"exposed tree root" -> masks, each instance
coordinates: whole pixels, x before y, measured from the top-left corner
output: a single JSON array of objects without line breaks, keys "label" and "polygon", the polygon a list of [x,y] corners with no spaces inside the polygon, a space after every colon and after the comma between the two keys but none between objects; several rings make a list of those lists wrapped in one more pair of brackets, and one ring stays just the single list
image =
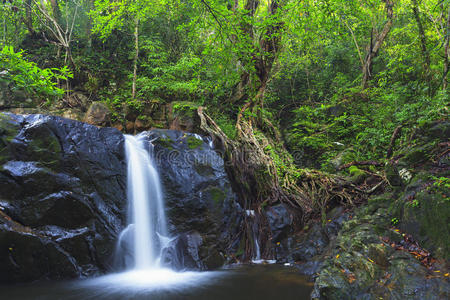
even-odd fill
[{"label": "exposed tree root", "polygon": [[348,168],[352,166],[365,166],[369,165],[374,166],[384,166],[384,164],[380,162],[376,161],[354,161],[343,165],[338,168],[338,170],[342,170]]},{"label": "exposed tree root", "polygon": [[[352,206],[362,203],[367,197],[367,192],[359,188],[344,178],[336,175],[327,174],[316,170],[300,170],[295,168],[292,157],[282,148],[280,156],[286,166],[293,166],[283,170],[278,170],[273,159],[265,150],[273,143],[263,133],[254,131],[251,121],[242,119],[243,111],[241,111],[236,127],[238,131],[238,137],[234,140],[229,139],[212,118],[205,113],[203,107],[198,107],[198,114],[200,121],[200,128],[211,136],[216,147],[223,150],[223,156],[225,167],[234,190],[237,194],[241,205],[244,209],[257,211],[259,217],[259,241],[263,244],[270,240],[270,233],[268,229],[267,222],[260,210],[262,205],[273,204],[279,202],[287,204],[293,210],[300,226],[311,218],[320,215],[325,218],[327,206],[333,203]],[[246,220],[242,233],[247,237],[246,254],[250,255],[254,246],[252,242],[253,238],[249,231],[251,226],[247,224],[251,220]],[[274,128],[272,124],[268,124],[269,128]]]}]

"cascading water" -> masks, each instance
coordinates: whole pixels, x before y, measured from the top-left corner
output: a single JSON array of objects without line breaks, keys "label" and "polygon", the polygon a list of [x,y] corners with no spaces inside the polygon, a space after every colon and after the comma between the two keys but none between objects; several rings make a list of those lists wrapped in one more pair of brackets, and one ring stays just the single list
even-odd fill
[{"label": "cascading water", "polygon": [[176,272],[161,264],[163,250],[174,240],[168,236],[167,224],[162,190],[158,172],[153,161],[153,146],[145,133],[137,136],[125,135],[125,150],[127,162],[127,180],[128,216],[129,224],[119,236],[116,256],[125,266],[128,271],[99,277],[83,283],[84,287],[107,287],[107,293],[113,294],[122,292],[126,289],[130,290],[131,294],[164,289],[180,289],[201,284],[204,285],[213,278],[221,274],[221,272]]},{"label": "cascading water", "polygon": [[131,215],[129,216],[134,232],[132,238],[127,239],[133,244],[129,248],[133,249],[134,263],[134,268],[141,270],[156,268],[160,267],[160,257],[163,246],[163,242],[167,236],[167,227],[161,186],[158,173],[155,168],[151,156],[151,152],[153,145],[147,142],[144,136],[136,136],[125,135],[125,148],[127,160],[127,174],[128,178],[127,187],[127,192]]}]

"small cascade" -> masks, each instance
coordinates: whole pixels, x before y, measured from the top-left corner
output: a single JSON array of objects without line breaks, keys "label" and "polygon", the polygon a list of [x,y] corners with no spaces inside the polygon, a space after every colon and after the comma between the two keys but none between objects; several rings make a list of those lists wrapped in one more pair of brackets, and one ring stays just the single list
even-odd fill
[{"label": "small cascade", "polygon": [[119,238],[119,246],[123,249],[127,249],[129,257],[126,262],[127,267],[130,268],[130,260],[135,263],[131,266],[137,270],[144,270],[160,268],[160,258],[163,248],[169,239],[167,236],[167,223],[165,213],[162,190],[158,173],[152,160],[153,145],[146,140],[145,135],[137,136],[125,135],[125,149],[127,161],[127,192],[129,207],[129,224],[121,234]]},{"label": "small cascade", "polygon": [[276,262],[276,260],[272,260],[262,259],[261,256],[261,252],[259,243],[258,239],[259,225],[257,215],[254,210],[246,210],[246,215],[251,218],[252,222],[252,226],[251,227],[254,246],[254,254],[252,259],[252,263],[257,264],[265,263],[266,264],[272,264]]},{"label": "small cascade", "polygon": [[253,263],[257,263],[261,262],[261,255],[260,248],[258,240],[257,231],[258,233],[258,223],[256,217],[255,211],[253,210],[246,210],[246,215],[252,219],[252,225],[251,227],[253,240],[255,252],[253,257],[252,260]]}]

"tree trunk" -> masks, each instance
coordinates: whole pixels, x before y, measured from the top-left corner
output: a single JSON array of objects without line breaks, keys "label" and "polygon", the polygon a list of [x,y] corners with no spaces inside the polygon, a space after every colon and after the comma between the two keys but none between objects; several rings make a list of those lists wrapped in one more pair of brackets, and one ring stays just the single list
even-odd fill
[{"label": "tree trunk", "polygon": [[448,12],[446,30],[446,35],[444,49],[444,59],[443,80],[443,89],[446,90],[448,86],[448,79],[447,79],[449,71],[449,65],[450,53],[449,49],[450,31],[450,5],[448,8]]},{"label": "tree trunk", "polygon": [[[88,48],[91,49],[92,45],[92,18],[89,14],[86,27],[86,34],[88,41]],[[87,0],[86,3],[87,12],[89,13],[93,8],[94,6],[94,0]]]},{"label": "tree trunk", "polygon": [[381,0],[385,2],[385,6],[387,13],[387,21],[382,30],[380,34],[376,34],[375,41],[373,41],[373,29],[371,35],[371,40],[368,49],[364,64],[363,71],[363,76],[362,83],[363,89],[366,89],[370,80],[372,77],[372,71],[373,59],[377,56],[380,49],[392,26],[393,22],[393,4],[394,6],[393,0]]},{"label": "tree trunk", "polygon": [[134,37],[135,39],[135,55],[133,65],[133,72],[132,91],[132,98],[135,99],[136,95],[136,90],[137,70],[137,66],[139,54],[139,34],[138,30],[139,24],[139,18],[136,18],[135,23]]},{"label": "tree trunk", "polygon": [[429,93],[431,93],[431,75],[430,66],[431,62],[429,54],[427,49],[426,42],[426,38],[421,19],[420,19],[418,3],[417,0],[412,0],[412,4],[413,4],[412,8],[413,14],[415,18],[417,24],[421,47],[421,53],[424,61],[425,77],[429,87]]},{"label": "tree trunk", "polygon": [[59,8],[59,5],[58,0],[50,0],[51,5],[53,14],[53,16],[58,23],[61,24],[61,12]]},{"label": "tree trunk", "polygon": [[28,30],[31,35],[34,35],[35,33],[33,26],[32,11],[32,0],[26,0],[25,5],[25,14],[24,23]]}]

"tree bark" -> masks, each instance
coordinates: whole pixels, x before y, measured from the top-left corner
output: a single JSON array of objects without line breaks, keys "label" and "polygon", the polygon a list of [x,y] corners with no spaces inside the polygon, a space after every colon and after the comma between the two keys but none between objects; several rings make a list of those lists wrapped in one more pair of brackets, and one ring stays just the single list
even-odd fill
[{"label": "tree bark", "polygon": [[135,99],[136,95],[136,90],[137,70],[137,66],[139,54],[139,34],[138,30],[139,24],[139,18],[136,18],[135,23],[134,37],[135,39],[135,55],[133,65],[133,72],[132,91],[132,98]]},{"label": "tree bark", "polygon": [[25,14],[24,23],[28,30],[31,35],[34,35],[35,33],[33,26],[32,11],[32,0],[26,0],[25,5]]},{"label": "tree bark", "polygon": [[377,56],[380,49],[392,26],[393,22],[393,4],[394,6],[393,0],[381,0],[385,2],[385,6],[387,13],[387,21],[382,30],[381,33],[376,35],[374,43],[373,40],[373,29],[372,31],[370,44],[369,44],[367,53],[364,64],[363,71],[363,76],[362,83],[363,89],[366,89],[370,80],[372,77],[372,71],[373,59]]},{"label": "tree bark", "polygon": [[446,30],[446,35],[444,47],[444,59],[443,80],[443,89],[446,90],[448,86],[448,81],[449,65],[450,53],[449,49],[450,31],[450,5],[448,8],[448,12]]},{"label": "tree bark", "polygon": [[429,93],[431,93],[431,75],[430,66],[431,62],[429,53],[427,49],[426,42],[426,38],[421,19],[420,19],[418,3],[417,0],[412,0],[412,4],[413,4],[412,8],[413,14],[415,18],[417,24],[421,47],[421,53],[424,61],[425,77],[429,87]]},{"label": "tree bark", "polygon": [[[92,45],[92,18],[89,14],[86,27],[86,34],[88,41],[88,48],[91,49]],[[87,12],[89,13],[93,8],[94,6],[94,0],[87,0],[86,3]]]},{"label": "tree bark", "polygon": [[51,5],[52,9],[53,15],[56,21],[60,24],[61,24],[61,16],[62,18],[61,12],[59,8],[59,5],[58,0],[50,0]]}]

